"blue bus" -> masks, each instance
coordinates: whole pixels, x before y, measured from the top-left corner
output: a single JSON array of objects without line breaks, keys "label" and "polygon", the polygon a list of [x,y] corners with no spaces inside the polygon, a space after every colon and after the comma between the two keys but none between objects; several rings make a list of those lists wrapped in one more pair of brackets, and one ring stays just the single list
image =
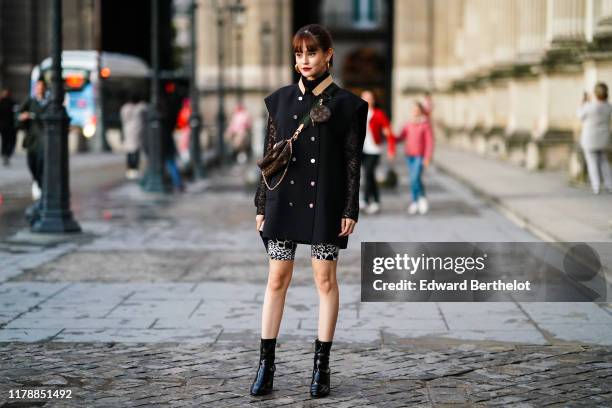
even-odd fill
[{"label": "blue bus", "polygon": [[[150,68],[144,60],[134,56],[123,54],[86,50],[82,51],[62,51],[62,73],[66,93],[64,103],[70,119],[71,130],[77,129],[85,138],[92,138],[99,130],[99,117],[104,118],[104,129],[120,129],[121,124],[119,115],[120,107],[128,98],[130,94],[135,94],[144,100],[148,99]],[[49,85],[51,73],[51,58],[47,58],[32,70],[30,92],[33,96],[35,82],[42,77]],[[99,96],[102,96],[103,103],[101,108]]]}]

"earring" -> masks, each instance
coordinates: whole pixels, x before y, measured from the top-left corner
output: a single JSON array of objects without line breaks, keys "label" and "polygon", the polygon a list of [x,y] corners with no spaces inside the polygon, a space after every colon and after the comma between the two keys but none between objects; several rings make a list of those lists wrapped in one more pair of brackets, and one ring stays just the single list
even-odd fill
[{"label": "earring", "polygon": [[298,67],[298,66],[297,62],[294,67],[295,71],[298,73],[300,73],[300,71]]},{"label": "earring", "polygon": [[328,60],[327,63],[327,70],[330,70],[330,64]]}]

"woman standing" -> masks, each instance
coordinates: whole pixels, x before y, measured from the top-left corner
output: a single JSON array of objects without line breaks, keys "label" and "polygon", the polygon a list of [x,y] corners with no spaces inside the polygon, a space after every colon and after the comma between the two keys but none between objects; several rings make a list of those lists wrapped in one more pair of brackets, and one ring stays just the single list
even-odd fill
[{"label": "woman standing", "polygon": [[[253,396],[271,393],[273,385],[275,348],[283,311],[286,293],[292,276],[295,252],[298,243],[310,244],[313,273],[319,297],[319,314],[318,335],[314,343],[315,349],[310,395],[314,397],[324,397],[330,393],[329,357],[338,314],[339,294],[336,278],[336,270],[339,250],[347,247],[348,237],[353,231],[358,220],[361,153],[364,141],[368,104],[356,95],[335,85],[329,70],[333,63],[332,39],[328,31],[320,25],[312,24],[299,29],[293,38],[292,44],[296,59],[295,70],[302,74],[298,83],[284,86],[264,99],[269,114],[264,149],[266,154],[277,141],[291,138],[301,122],[308,124],[293,143],[292,157],[285,170],[268,179],[261,178],[254,201],[257,208],[256,227],[264,241],[269,259],[269,273],[263,308],[259,367],[250,391]],[[313,107],[321,103],[327,106],[332,115],[313,123],[307,116]]]},{"label": "woman standing", "polygon": [[415,100],[412,113],[412,118],[405,126],[400,134],[399,141],[405,141],[405,153],[409,173],[412,201],[408,208],[409,214],[425,214],[428,210],[428,203],[425,194],[425,189],[422,180],[422,175],[423,169],[428,167],[432,157],[434,141],[430,118],[429,117],[430,109],[426,108],[419,102]]},{"label": "woman standing", "polygon": [[612,113],[612,107],[608,102],[608,89],[606,84],[602,83],[598,83],[595,87],[594,92],[596,100],[589,103],[588,96],[585,94],[582,105],[578,108],[578,115],[582,122],[582,132],[580,141],[585,157],[589,177],[594,194],[599,194],[601,187],[601,179],[603,178],[604,185],[607,191],[612,193],[612,174],[609,166],[606,149],[609,143],[610,135],[610,120]]}]

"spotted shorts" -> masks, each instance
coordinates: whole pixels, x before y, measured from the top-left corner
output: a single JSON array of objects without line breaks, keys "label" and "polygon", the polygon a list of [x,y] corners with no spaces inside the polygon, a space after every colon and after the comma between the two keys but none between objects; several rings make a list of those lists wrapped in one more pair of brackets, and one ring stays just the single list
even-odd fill
[{"label": "spotted shorts", "polygon": [[[268,245],[268,254],[271,259],[278,260],[294,260],[297,247],[297,242],[290,240],[274,239],[270,239]],[[338,260],[339,246],[332,244],[318,243],[311,245],[311,257],[316,259],[325,260]]]}]

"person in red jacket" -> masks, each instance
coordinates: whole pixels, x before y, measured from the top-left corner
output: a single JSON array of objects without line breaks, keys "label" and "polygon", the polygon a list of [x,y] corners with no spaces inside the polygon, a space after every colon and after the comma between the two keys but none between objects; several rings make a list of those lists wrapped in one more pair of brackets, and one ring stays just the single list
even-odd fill
[{"label": "person in red jacket", "polygon": [[395,152],[395,139],[388,119],[384,112],[375,106],[375,97],[373,92],[367,90],[361,93],[361,98],[368,102],[369,107],[368,110],[366,136],[364,142],[362,156],[362,165],[365,171],[365,192],[363,200],[360,203],[360,208],[365,210],[367,214],[374,214],[380,212],[380,197],[378,188],[375,177],[376,168],[379,163],[382,150],[383,136],[388,140],[388,148],[387,152],[389,159],[393,159]]},{"label": "person in red jacket", "polygon": [[434,140],[430,117],[431,113],[431,102],[425,107],[420,102],[415,101],[412,112],[412,119],[404,126],[398,139],[405,142],[404,150],[406,158],[409,173],[412,201],[408,209],[409,214],[425,214],[428,210],[429,206],[425,194],[425,189],[422,180],[422,175],[423,169],[428,167],[431,161],[434,145]]}]

